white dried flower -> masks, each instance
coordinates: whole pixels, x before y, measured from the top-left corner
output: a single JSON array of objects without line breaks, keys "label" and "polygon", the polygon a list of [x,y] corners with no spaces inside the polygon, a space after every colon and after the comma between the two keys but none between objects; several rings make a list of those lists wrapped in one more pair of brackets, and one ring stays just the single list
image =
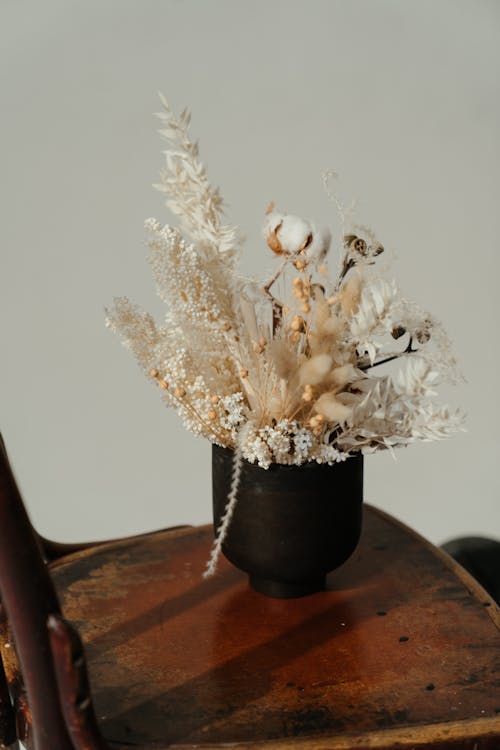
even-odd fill
[{"label": "white dried flower", "polygon": [[161,182],[156,187],[167,196],[166,203],[173,213],[180,217],[184,229],[200,248],[208,252],[222,253],[229,261],[234,261],[239,240],[236,229],[223,221],[223,201],[218,188],[212,187],[208,181],[207,170],[199,158],[199,151],[197,143],[192,142],[189,136],[190,115],[185,109],[178,118],[174,116],[165,97],[160,95],[163,110],[157,115],[161,123],[160,134],[168,141],[170,148],[165,151],[165,166],[161,173]]}]

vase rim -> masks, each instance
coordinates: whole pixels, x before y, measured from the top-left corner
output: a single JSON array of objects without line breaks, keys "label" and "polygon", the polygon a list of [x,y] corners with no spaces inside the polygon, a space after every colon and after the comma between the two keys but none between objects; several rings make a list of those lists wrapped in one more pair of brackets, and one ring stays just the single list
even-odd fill
[{"label": "vase rim", "polygon": [[[360,451],[353,453],[348,453],[345,460],[332,463],[324,462],[319,462],[313,459],[299,464],[285,464],[276,462],[272,462],[267,468],[261,466],[256,462],[251,462],[244,458],[243,459],[246,465],[255,469],[260,469],[263,471],[274,471],[278,470],[283,471],[290,470],[288,471],[309,470],[322,467],[331,469],[343,465],[352,460],[362,461],[365,455]],[[212,451],[227,455],[234,455],[235,451],[233,448],[222,446],[212,442]]]}]

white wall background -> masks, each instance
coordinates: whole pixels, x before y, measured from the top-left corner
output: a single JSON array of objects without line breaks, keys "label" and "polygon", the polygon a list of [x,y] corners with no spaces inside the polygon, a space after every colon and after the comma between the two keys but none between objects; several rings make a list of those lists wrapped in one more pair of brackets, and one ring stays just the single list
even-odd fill
[{"label": "white wall background", "polygon": [[468,433],[445,443],[424,444],[399,452],[397,462],[382,454],[367,458],[366,498],[401,518],[436,542],[467,532],[500,536],[498,364],[499,260],[500,4],[495,0],[213,0],[206,2],[191,0],[2,0],[0,5],[1,151],[1,354],[0,423],[32,517],[42,533],[60,539],[101,538],[183,522],[198,523],[210,520],[210,447],[184,432],[175,414],[161,407],[156,390],[146,383],[129,354],[104,327],[103,305],[123,293],[152,311],[161,312],[145,258],[142,221],[153,214],[166,222],[170,217],[152,186],[162,160],[153,112],[158,109],[156,90],[164,91],[177,111],[188,104],[212,180],[220,185],[230,205],[230,216],[248,236],[244,268],[263,273],[271,263],[259,235],[264,208],[272,197],[288,211],[328,223],[334,212],[321,187],[320,170],[333,166],[341,175],[342,194],[359,198],[358,220],[371,225],[398,258],[393,270],[405,292],[444,320],[469,383],[445,395],[469,412]]}]

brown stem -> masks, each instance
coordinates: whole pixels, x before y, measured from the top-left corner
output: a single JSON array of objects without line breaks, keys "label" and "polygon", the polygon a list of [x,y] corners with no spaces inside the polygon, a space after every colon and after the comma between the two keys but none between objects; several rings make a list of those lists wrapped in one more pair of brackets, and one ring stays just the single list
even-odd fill
[{"label": "brown stem", "polygon": [[344,258],[342,267],[336,287],[336,291],[339,291],[340,287],[348,272],[356,265],[356,261],[352,258],[349,258],[348,253],[347,253]]},{"label": "brown stem", "polygon": [[288,261],[288,258],[286,258],[270,281],[264,286],[264,292],[273,299],[274,299],[273,295],[270,293],[270,289],[274,284],[282,273]]},{"label": "brown stem", "polygon": [[282,310],[283,306],[273,295],[270,291],[271,288],[283,272],[290,258],[285,258],[285,259],[277,271],[268,283],[264,287],[263,289],[265,293],[271,300],[273,307],[273,334],[275,333],[282,319]]}]

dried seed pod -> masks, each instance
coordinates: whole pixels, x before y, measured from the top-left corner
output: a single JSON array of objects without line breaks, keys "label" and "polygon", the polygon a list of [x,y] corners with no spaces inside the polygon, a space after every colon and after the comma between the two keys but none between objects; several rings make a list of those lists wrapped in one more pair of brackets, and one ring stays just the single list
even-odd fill
[{"label": "dried seed pod", "polygon": [[357,237],[357,236],[353,234],[345,234],[343,238],[343,240],[345,247],[350,247],[351,243],[358,238]]},{"label": "dried seed pod", "polygon": [[353,252],[357,253],[361,255],[366,255],[367,249],[367,245],[365,241],[361,238],[355,237],[349,245],[349,249]]},{"label": "dried seed pod", "polygon": [[159,373],[158,369],[154,368],[153,367],[150,371],[150,373],[151,377],[156,378],[158,377]]},{"label": "dried seed pod", "polygon": [[415,331],[415,336],[417,340],[420,344],[424,344],[428,342],[430,340],[431,336],[430,330],[426,328]]},{"label": "dried seed pod", "polygon": [[295,287],[293,290],[293,293],[296,298],[300,301],[304,298],[303,288],[299,287]]},{"label": "dried seed pod", "polygon": [[215,409],[209,409],[207,413],[207,418],[209,421],[213,421],[215,420],[217,416],[217,411],[216,413]]},{"label": "dried seed pod", "polygon": [[247,378],[249,373],[247,369],[243,368],[241,368],[239,373],[241,378],[243,379]]},{"label": "dried seed pod", "polygon": [[212,404],[216,404],[220,401],[220,397],[218,395],[214,394],[213,393],[210,397],[210,401]]},{"label": "dried seed pod", "polygon": [[292,320],[290,326],[291,330],[297,332],[301,332],[305,330],[305,327],[304,320],[301,316],[297,315]]},{"label": "dried seed pod", "polygon": [[297,270],[302,271],[304,270],[307,264],[307,261],[302,259],[299,259],[295,261],[294,264]]},{"label": "dried seed pod", "polygon": [[325,288],[322,284],[316,283],[314,283],[311,287],[310,291],[310,295],[313,299],[317,299],[317,297],[318,293],[325,294]]},{"label": "dried seed pod", "polygon": [[318,414],[310,418],[309,422],[311,427],[314,434],[317,435],[321,434],[323,427],[324,422],[326,421],[324,415]]},{"label": "dried seed pod", "polygon": [[186,394],[186,390],[181,386],[180,386],[176,388],[174,392],[174,396],[177,398],[183,398]]},{"label": "dried seed pod", "polygon": [[398,339],[406,333],[406,329],[402,326],[398,325],[394,327],[393,328],[391,332],[392,337],[397,340]]},{"label": "dried seed pod", "polygon": [[163,379],[159,379],[158,382],[159,387],[163,390],[167,390],[168,388],[168,383]]},{"label": "dried seed pod", "polygon": [[309,304],[310,303],[304,302],[301,307],[302,311],[307,314],[308,313],[310,312],[311,308]]}]

